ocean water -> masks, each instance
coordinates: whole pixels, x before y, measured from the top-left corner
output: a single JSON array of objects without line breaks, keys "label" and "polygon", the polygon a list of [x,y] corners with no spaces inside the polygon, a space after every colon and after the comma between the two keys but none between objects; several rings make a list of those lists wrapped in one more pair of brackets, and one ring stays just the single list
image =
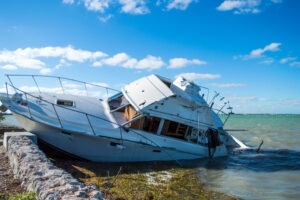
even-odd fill
[{"label": "ocean water", "polygon": [[259,199],[279,199],[300,199],[300,115],[233,115],[225,125],[225,129],[245,129],[249,131],[237,131],[231,132],[235,137],[241,140],[246,144],[254,148],[258,147],[262,140],[264,142],[258,154],[255,150],[249,150],[240,152],[236,151],[226,158],[222,159],[213,159],[206,162],[200,167],[201,171],[199,175],[205,186],[216,190],[234,195],[244,199],[254,200]]},{"label": "ocean water", "polygon": [[[234,195],[243,199],[252,200],[265,199],[276,200],[287,199],[292,200],[300,199],[300,115],[233,115],[225,125],[225,129],[245,129],[248,131],[232,131],[231,133],[247,145],[253,147],[254,150],[236,151],[232,152],[228,157],[214,159],[202,159],[197,161],[192,165],[198,173],[201,183],[206,187],[218,191]],[[13,116],[8,115],[4,121],[0,122],[3,125],[18,125]],[[263,139],[263,144],[260,151],[255,151]]]}]

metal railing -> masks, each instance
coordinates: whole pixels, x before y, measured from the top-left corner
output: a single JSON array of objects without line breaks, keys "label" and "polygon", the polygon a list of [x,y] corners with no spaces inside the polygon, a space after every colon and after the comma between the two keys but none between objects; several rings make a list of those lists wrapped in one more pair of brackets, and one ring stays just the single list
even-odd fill
[{"label": "metal railing", "polygon": [[161,148],[158,144],[145,136],[132,129],[126,128],[121,124],[102,118],[101,117],[90,114],[67,107],[55,104],[51,102],[41,98],[40,96],[35,96],[18,88],[13,85],[6,83],[7,92],[7,96],[9,97],[8,86],[13,88],[16,92],[18,91],[26,96],[25,97],[25,98],[27,105],[29,117],[33,119],[33,115],[31,111],[30,106],[28,99],[28,97],[30,97],[39,101],[43,102],[52,106],[54,112],[61,129],[64,129],[63,123],[63,119],[58,115],[57,108],[59,108],[70,111],[72,112],[81,114],[86,117],[89,127],[94,135],[96,136],[96,132],[97,133],[95,128],[91,122],[90,118],[95,118],[101,120],[101,121],[116,125],[119,128],[120,132],[120,137],[119,139],[123,141],[124,137],[123,136],[123,131],[126,129],[125,133],[126,132],[130,131],[131,132],[151,143],[155,146],[159,148]]},{"label": "metal railing", "polygon": [[67,89],[63,86],[63,82],[61,81],[71,81],[76,83],[83,84],[83,85],[85,89],[86,96],[89,96],[88,89],[87,85],[88,86],[96,87],[102,89],[103,89],[106,91],[106,95],[108,99],[110,92],[115,93],[119,93],[120,91],[115,89],[104,86],[98,84],[90,83],[73,79],[63,77],[46,75],[25,75],[9,74],[4,75],[7,77],[11,85],[14,86],[13,82],[11,79],[11,77],[31,77],[35,84],[35,86],[40,94],[41,92],[41,91],[40,87],[36,78],[46,78],[57,79],[60,85],[61,89],[63,93],[66,93]]}]

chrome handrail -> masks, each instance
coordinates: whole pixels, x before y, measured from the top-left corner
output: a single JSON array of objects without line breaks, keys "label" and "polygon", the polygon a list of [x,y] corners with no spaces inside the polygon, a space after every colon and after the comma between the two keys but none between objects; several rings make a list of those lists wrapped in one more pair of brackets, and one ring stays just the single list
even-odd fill
[{"label": "chrome handrail", "polygon": [[[33,95],[18,88],[8,83],[6,83],[6,88],[8,86],[12,87],[15,91],[19,91],[24,94],[32,97],[33,98],[46,103],[52,105],[53,108],[55,113],[56,113],[57,120],[59,121],[60,126],[63,130],[63,126],[60,118],[57,112],[55,107],[56,107],[68,110],[85,115],[86,116],[89,123],[88,123],[94,135],[96,135],[95,129],[90,121],[89,117],[93,117],[100,120],[116,125],[117,125],[120,130],[124,128],[124,126],[115,122],[102,118],[101,117],[90,114],[70,108],[58,105],[41,98]],[[132,129],[129,131],[141,137],[150,142],[154,145],[160,148],[161,148],[160,146],[150,139],[143,135]],[[122,136],[120,138],[123,142],[123,136]],[[8,94],[8,89],[7,92]],[[31,113],[30,115],[32,116]],[[27,99],[27,96],[26,97]],[[28,104],[28,101],[27,102]],[[29,104],[28,105],[29,107]]]},{"label": "chrome handrail", "polygon": [[37,81],[36,81],[35,77],[49,78],[58,79],[61,88],[63,93],[65,92],[65,90],[62,83],[62,80],[65,80],[79,83],[84,85],[85,90],[88,97],[88,92],[87,85],[94,86],[92,87],[97,87],[103,89],[107,90],[106,91],[107,97],[109,93],[109,91],[118,92],[122,92],[120,91],[109,87],[98,85],[99,84],[90,83],[83,81],[78,80],[64,77],[57,76],[43,75],[27,75],[11,74],[7,74],[4,76],[6,76],[11,84],[12,85],[14,85],[11,79],[11,77],[31,77],[33,80],[36,86],[39,93],[41,93],[40,88]]}]

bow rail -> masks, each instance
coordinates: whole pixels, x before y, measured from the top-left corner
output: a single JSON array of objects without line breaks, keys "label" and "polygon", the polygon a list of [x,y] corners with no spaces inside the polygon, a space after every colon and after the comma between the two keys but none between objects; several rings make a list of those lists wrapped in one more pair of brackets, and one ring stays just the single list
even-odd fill
[{"label": "bow rail", "polygon": [[68,86],[63,86],[65,85],[63,84],[68,85],[67,82],[68,81],[74,82],[78,84],[77,86],[83,85],[86,96],[91,96],[88,89],[90,88],[90,89],[94,87],[98,88],[102,90],[105,90],[106,96],[106,98],[120,92],[120,91],[103,85],[81,81],[74,79],[63,77],[58,76],[42,75],[27,75],[9,74],[4,75],[7,77],[9,81],[11,86],[16,90],[15,88],[17,88],[13,82],[12,79],[14,77],[27,77],[32,78],[33,81],[37,91],[40,93],[43,88],[40,85],[38,79],[41,78],[57,79],[58,82],[62,93],[67,93],[68,89],[69,89]]}]

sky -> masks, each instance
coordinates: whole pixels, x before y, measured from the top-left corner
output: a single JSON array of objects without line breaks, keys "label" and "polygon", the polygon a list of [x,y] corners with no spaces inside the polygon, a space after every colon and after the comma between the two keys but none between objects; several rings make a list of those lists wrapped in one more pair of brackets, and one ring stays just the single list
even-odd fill
[{"label": "sky", "polygon": [[35,74],[61,76],[89,82],[106,84],[113,88],[117,89],[139,78],[152,74],[157,74],[172,79],[182,76],[202,86],[210,88],[210,95],[216,91],[229,102],[235,113],[283,113],[300,114],[300,1],[296,0],[142,0],[50,0],[46,1],[34,0],[0,0],[0,92],[5,92],[6,74]]}]

